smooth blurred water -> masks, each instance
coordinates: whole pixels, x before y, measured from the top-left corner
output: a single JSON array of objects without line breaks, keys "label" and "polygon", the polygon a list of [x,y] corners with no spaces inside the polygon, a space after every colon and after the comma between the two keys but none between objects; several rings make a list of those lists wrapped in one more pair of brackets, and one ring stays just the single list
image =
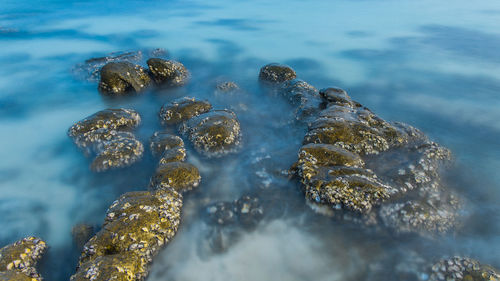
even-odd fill
[{"label": "smooth blurred water", "polygon": [[[107,107],[134,107],[144,118],[137,135],[145,142],[160,126],[156,114],[163,103],[184,95],[208,99],[218,108],[233,107],[242,123],[244,136],[242,153],[219,160],[207,160],[188,149],[188,159],[200,167],[204,179],[198,192],[186,197],[182,227],[174,240],[159,256],[153,267],[150,280],[277,280],[349,280],[370,277],[371,264],[396,251],[416,251],[425,256],[464,254],[500,267],[500,173],[500,38],[500,3],[495,0],[476,2],[462,0],[450,1],[369,0],[347,1],[143,1],[19,1],[1,0],[0,9],[0,246],[28,235],[36,235],[46,239],[51,248],[41,270],[47,280],[66,280],[74,271],[78,255],[71,241],[70,228],[80,221],[100,225],[111,202],[124,192],[145,189],[156,164],[147,152],[142,162],[127,169],[98,175],[89,171],[89,162],[65,134],[74,122]],[[291,65],[301,78],[318,88],[336,85],[347,90],[351,96],[387,120],[406,122],[422,130],[434,140],[451,149],[456,157],[458,168],[449,176],[453,185],[471,201],[474,219],[460,233],[439,239],[373,237],[347,225],[336,225],[328,218],[313,214],[305,205],[298,185],[285,184],[275,202],[291,209],[278,218],[262,224],[256,231],[243,235],[224,255],[202,251],[207,226],[198,218],[199,204],[221,200],[233,200],[254,187],[257,176],[252,169],[256,158],[271,155],[279,162],[276,166],[285,169],[293,162],[306,128],[289,126],[286,102],[266,95],[257,85],[258,68],[270,62],[279,62]],[[79,79],[74,73],[75,66],[89,58],[114,52],[165,47],[171,57],[184,63],[193,74],[192,84],[173,91],[150,91],[139,97],[116,100],[102,99],[95,83]],[[248,95],[227,101],[213,96],[213,84],[218,78],[237,81]]]}]

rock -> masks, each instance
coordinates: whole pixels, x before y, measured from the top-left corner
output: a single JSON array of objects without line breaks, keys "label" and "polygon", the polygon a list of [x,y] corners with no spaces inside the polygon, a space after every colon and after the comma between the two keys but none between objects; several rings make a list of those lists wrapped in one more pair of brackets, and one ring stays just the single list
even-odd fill
[{"label": "rock", "polygon": [[129,166],[141,159],[143,154],[144,148],[142,143],[133,137],[122,137],[118,136],[108,141],[103,141],[98,150],[99,152],[91,165],[91,170],[98,172],[105,171],[114,168],[121,168]]},{"label": "rock", "polygon": [[188,82],[190,75],[188,71],[182,63],[176,61],[170,60],[166,60],[158,58],[150,58],[147,62],[149,68],[151,72],[156,83],[160,85],[175,87],[182,86]]},{"label": "rock", "polygon": [[105,109],[87,117],[73,125],[68,131],[68,135],[74,139],[75,144],[83,148],[88,146],[93,143],[105,140],[111,140],[118,131],[130,131],[138,126],[141,121],[140,115],[135,110],[120,108],[118,109]]},{"label": "rock", "polygon": [[117,52],[111,53],[105,56],[87,59],[84,63],[76,65],[74,69],[74,73],[81,79],[83,79],[94,82],[98,82],[100,79],[100,69],[106,64],[110,62],[119,62],[121,61],[133,63],[139,63],[143,57],[143,51],[129,51],[127,52]]},{"label": "rock", "polygon": [[216,89],[218,94],[219,93],[230,94],[236,92],[240,90],[240,88],[235,82],[229,81],[225,81],[227,82],[220,82],[216,84]]},{"label": "rock", "polygon": [[294,70],[290,67],[286,65],[276,63],[272,63],[261,67],[259,75],[259,81],[271,84],[276,84],[291,80],[296,78],[296,74]]},{"label": "rock", "polygon": [[94,232],[94,227],[91,225],[84,223],[81,223],[74,225],[71,231],[73,242],[79,249],[82,249],[86,242],[93,236]]},{"label": "rock", "polygon": [[243,227],[248,228],[253,228],[260,222],[264,215],[264,211],[259,199],[257,197],[253,197],[248,195],[245,195],[235,201],[234,206],[235,212],[237,213],[239,220]]},{"label": "rock", "polygon": [[277,90],[278,94],[282,96],[287,99],[290,103],[296,107],[294,114],[296,119],[300,121],[309,121],[310,117],[315,115],[319,112],[321,107],[322,101],[317,89],[311,85],[304,81],[297,79],[293,79],[295,80],[290,80],[283,83],[281,85]]},{"label": "rock", "polygon": [[77,273],[71,276],[71,281],[102,280],[143,280],[147,274],[147,262],[138,255],[132,252],[128,252],[123,254],[119,254],[100,256],[91,261],[81,264]]},{"label": "rock", "polygon": [[399,233],[417,232],[423,235],[431,235],[448,231],[459,225],[459,211],[464,201],[440,182],[440,169],[450,163],[451,155],[448,150],[431,141],[422,133],[413,127],[400,123],[390,123],[382,119],[349,97],[345,91],[335,88],[330,88],[319,91],[327,107],[319,112],[315,120],[309,125],[309,129],[304,138],[304,146],[300,149],[295,169],[304,187],[306,197],[312,205],[327,206],[333,211],[344,210],[358,215],[367,224],[381,224]]},{"label": "rock", "polygon": [[237,219],[236,215],[234,211],[234,206],[232,202],[217,202],[210,205],[205,209],[208,215],[209,221],[214,224],[223,225],[233,224],[236,223]]},{"label": "rock", "polygon": [[171,125],[180,123],[200,114],[207,112],[212,108],[211,104],[206,101],[201,101],[191,97],[186,97],[179,99],[175,100],[162,106],[159,114],[162,124]]},{"label": "rock", "polygon": [[240,143],[241,135],[240,128],[240,124],[234,113],[228,110],[215,110],[195,117],[182,124],[180,128],[181,133],[186,134],[198,152],[210,157],[220,157],[228,153],[236,151]]},{"label": "rock", "polygon": [[191,190],[193,188],[198,186],[201,180],[201,177],[197,168],[193,165],[188,163],[178,162],[171,162],[160,165],[151,179],[150,186],[155,190],[159,190],[168,189],[172,188],[178,192],[183,192]]},{"label": "rock", "polygon": [[481,281],[500,280],[500,270],[488,265],[484,265],[473,259],[466,257],[460,257],[456,256],[456,257],[441,260],[432,266],[429,281],[463,280],[472,281]]},{"label": "rock", "polygon": [[139,93],[149,86],[151,79],[146,71],[141,66],[126,62],[110,62],[103,66],[100,72],[100,76],[99,89],[101,93],[108,95],[120,95],[132,92]]},{"label": "rock", "polygon": [[35,237],[28,237],[0,249],[0,280],[42,280],[35,267],[37,263],[45,252],[47,248],[46,243],[40,239]]},{"label": "rock", "polygon": [[142,143],[136,139],[134,134],[129,131],[138,126],[141,120],[139,115],[136,111],[128,109],[107,109],[98,112],[76,123],[69,129],[68,133],[79,147],[84,149],[85,154],[95,154],[96,156],[91,165],[93,171],[101,172],[111,169],[129,166],[141,159],[143,154],[144,149]]},{"label": "rock", "polygon": [[186,150],[182,147],[177,147],[175,148],[167,149],[162,155],[159,161],[159,165],[162,165],[167,163],[176,162],[181,162],[185,160],[186,156]]},{"label": "rock", "polygon": [[150,148],[153,156],[159,156],[163,154],[167,150],[175,148],[183,148],[184,144],[183,140],[178,136],[170,134],[166,132],[155,132],[150,140]]},{"label": "rock", "polygon": [[328,103],[334,103],[340,105],[344,105],[352,107],[355,105],[354,103],[348,95],[346,91],[342,89],[333,87],[329,87],[331,88],[320,89],[319,94],[324,101]]},{"label": "rock", "polygon": [[176,233],[180,220],[180,215],[182,204],[182,196],[173,189],[163,189],[155,192],[129,192],[124,194],[110,206],[107,212],[105,221],[101,230],[86,243],[83,249],[77,272],[73,275],[71,280],[143,280],[147,274],[147,267],[162,246],[170,241]]}]

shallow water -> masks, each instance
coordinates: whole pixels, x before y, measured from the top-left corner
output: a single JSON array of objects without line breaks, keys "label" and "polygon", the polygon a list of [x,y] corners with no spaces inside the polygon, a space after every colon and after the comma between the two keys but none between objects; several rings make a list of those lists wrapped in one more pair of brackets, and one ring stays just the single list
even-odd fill
[{"label": "shallow water", "polygon": [[[165,102],[187,95],[208,99],[218,109],[233,108],[242,124],[243,144],[240,153],[219,159],[205,159],[188,146],[188,160],[199,167],[203,178],[199,189],[186,197],[181,228],[176,237],[157,257],[148,280],[255,280],[305,280],[391,279],[400,258],[418,255],[428,260],[458,254],[467,255],[500,267],[500,173],[500,109],[500,4],[494,0],[477,3],[459,0],[448,3],[432,1],[274,1],[227,1],[169,1],[152,3],[133,1],[116,5],[108,1],[79,2],[57,1],[3,1],[0,9],[0,167],[0,246],[29,235],[41,236],[51,247],[40,269],[47,280],[67,280],[74,270],[79,254],[71,242],[71,227],[80,221],[100,226],[110,203],[124,192],[146,189],[157,162],[146,152],[143,161],[129,168],[101,174],[90,172],[89,163],[67,135],[67,129],[75,122],[106,107],[133,107],[144,117],[137,135],[145,144],[154,131],[161,129],[157,116],[160,106]],[[406,122],[422,130],[432,139],[451,149],[456,159],[456,166],[447,177],[450,184],[469,199],[472,218],[459,233],[436,239],[382,235],[314,213],[305,203],[298,183],[284,181],[274,172],[288,168],[294,161],[306,128],[290,122],[292,109],[285,100],[268,95],[257,83],[258,68],[270,62],[281,62],[293,66],[300,78],[319,88],[336,85],[347,90],[352,97],[385,119]],[[151,90],[140,96],[115,100],[105,99],[97,91],[96,82],[82,80],[75,68],[87,59],[118,51],[147,50],[165,47],[169,56],[184,63],[194,77],[189,85],[180,89],[163,91]],[[204,206],[211,202],[238,199],[242,194],[259,191],[272,206],[256,230],[233,232],[234,241],[224,253],[214,252],[210,247],[210,227],[203,218]],[[240,97],[224,99],[214,95],[214,82],[221,79],[235,80],[246,93]]]}]

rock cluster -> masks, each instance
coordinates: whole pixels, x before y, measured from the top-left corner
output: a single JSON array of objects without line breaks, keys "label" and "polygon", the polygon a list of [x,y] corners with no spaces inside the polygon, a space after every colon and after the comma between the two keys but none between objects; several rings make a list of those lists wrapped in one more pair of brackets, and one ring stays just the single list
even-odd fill
[{"label": "rock cluster", "polygon": [[241,135],[240,124],[234,112],[227,110],[212,110],[211,104],[206,101],[202,101],[191,97],[185,97],[163,105],[159,114],[162,124],[169,125],[179,125],[179,131],[184,135],[186,135],[193,144],[196,150],[200,153],[210,157],[220,157],[229,153],[236,151],[240,143]]},{"label": "rock cluster", "polygon": [[143,145],[135,136],[131,131],[140,124],[141,118],[135,110],[119,108],[121,109],[108,109],[100,111],[74,124],[68,131],[69,136],[72,137],[76,145],[84,150],[88,155],[96,155],[91,165],[91,170],[99,172],[115,168],[125,167],[131,165],[141,159],[144,149]]},{"label": "rock cluster", "polygon": [[127,61],[109,62],[102,67],[100,71],[100,79],[98,88],[101,93],[113,96],[131,93],[139,93],[143,91],[152,84],[153,80],[159,86],[176,87],[185,85],[188,82],[190,75],[188,71],[181,62],[170,60],[166,60],[159,58],[152,58],[147,61],[149,71],[139,65]]},{"label": "rock cluster", "polygon": [[[196,187],[200,182],[201,178],[198,170],[194,165],[184,162],[185,154],[184,143],[179,137],[162,132],[156,132],[151,138],[150,147],[154,156],[161,155],[161,159],[155,174],[151,177],[150,191],[129,192],[124,194],[109,207],[102,229],[84,245],[77,272],[71,277],[71,281],[84,280],[144,280],[148,273],[148,267],[154,257],[162,247],[172,239],[176,232],[180,223],[180,219],[182,203],[182,193]],[[168,156],[180,152],[181,158]]]},{"label": "rock cluster", "polygon": [[432,266],[431,273],[429,280],[430,281],[464,280],[473,281],[483,281],[500,280],[500,272],[499,270],[488,265],[484,265],[473,259],[466,257],[457,257],[459,256],[447,259],[442,259]]},{"label": "rock cluster", "polygon": [[0,249],[0,280],[4,281],[11,280],[20,281],[25,280],[29,281],[38,280],[42,280],[42,278],[38,273],[35,267],[38,261],[47,249],[46,243],[40,239],[35,237],[27,237],[12,244]]}]

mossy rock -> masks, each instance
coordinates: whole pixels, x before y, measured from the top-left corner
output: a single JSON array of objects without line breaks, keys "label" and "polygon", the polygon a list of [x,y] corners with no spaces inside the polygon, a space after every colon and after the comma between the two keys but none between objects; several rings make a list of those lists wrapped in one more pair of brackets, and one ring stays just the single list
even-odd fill
[{"label": "mossy rock", "polygon": [[235,82],[229,81],[226,81],[222,82],[218,82],[215,87],[218,94],[219,93],[229,94],[237,92],[241,89],[240,88]]},{"label": "mossy rock", "polygon": [[206,101],[197,100],[191,97],[184,97],[163,105],[160,110],[159,116],[162,123],[167,125],[171,125],[180,123],[200,114],[207,112],[212,108],[211,104]]},{"label": "mossy rock", "polygon": [[297,76],[295,71],[290,67],[286,65],[276,63],[272,63],[261,67],[259,75],[259,81],[272,84],[278,84],[286,81],[295,79]]},{"label": "mossy rock", "polygon": [[155,132],[150,140],[150,148],[153,156],[160,156],[167,150],[177,148],[184,148],[184,142],[179,136],[173,135],[167,132]]},{"label": "mossy rock", "polygon": [[171,162],[160,165],[151,179],[150,185],[154,190],[171,189],[171,188],[179,192],[182,192],[190,190],[193,188],[198,186],[201,180],[200,174],[197,168],[193,165],[189,163],[177,162]]},{"label": "mossy rock", "polygon": [[332,166],[337,166],[360,167],[364,166],[364,163],[360,156],[342,148],[333,145],[325,144],[318,144],[313,143],[302,146],[299,152],[299,163],[307,165]]},{"label": "mossy rock", "polygon": [[102,256],[100,256],[95,259],[82,264],[80,264],[78,271],[71,277],[70,281],[84,281],[88,280],[99,281],[106,281],[110,280],[123,281],[128,281],[143,280],[147,275],[147,263],[141,256],[131,252],[124,253]]},{"label": "mossy rock", "polygon": [[147,63],[150,71],[156,83],[160,85],[175,87],[182,86],[186,84],[189,80],[190,76],[189,72],[183,64],[179,62],[171,60],[166,60],[158,58],[152,58],[147,61]]},{"label": "mossy rock", "polygon": [[132,92],[139,93],[149,86],[151,79],[145,69],[138,65],[127,62],[109,62],[101,68],[100,75],[99,89],[101,93],[112,96],[117,95],[121,95]]},{"label": "mossy rock", "polygon": [[80,249],[82,249],[86,242],[93,236],[94,232],[94,228],[92,225],[84,223],[79,223],[72,227],[71,233],[73,241],[74,244]]},{"label": "mossy rock", "polygon": [[220,157],[229,153],[236,151],[240,143],[241,133],[240,124],[234,113],[228,110],[217,110],[194,117],[183,124],[180,129],[182,133],[186,134],[198,152],[210,157]]},{"label": "mossy rock", "polygon": [[334,103],[338,105],[349,106],[354,108],[355,104],[345,90],[339,88],[333,87],[328,88],[320,89],[319,94],[324,101],[328,103]]},{"label": "mossy rock", "polygon": [[42,279],[43,278],[32,277],[24,273],[18,271],[12,270],[9,270],[5,271],[0,271],[0,281],[41,281]]},{"label": "mossy rock", "polygon": [[[47,249],[46,243],[40,239],[35,237],[28,237],[6,246],[0,249],[0,278],[11,278],[14,280],[36,280],[41,279],[40,275],[37,272],[35,266]],[[11,279],[5,279],[10,281]]]}]

